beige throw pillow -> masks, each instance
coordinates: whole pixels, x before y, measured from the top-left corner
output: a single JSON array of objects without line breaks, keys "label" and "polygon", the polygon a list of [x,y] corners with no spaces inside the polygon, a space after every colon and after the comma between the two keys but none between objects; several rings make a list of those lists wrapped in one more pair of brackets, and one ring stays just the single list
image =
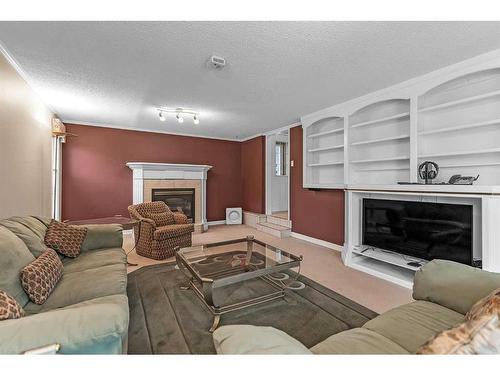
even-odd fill
[{"label": "beige throw pillow", "polygon": [[24,311],[17,301],[12,297],[5,292],[0,289],[0,321],[10,319],[16,319],[25,315]]},{"label": "beige throw pillow", "polygon": [[475,320],[469,320],[453,328],[440,333],[430,340],[419,349],[417,354],[500,354],[500,317],[497,313],[490,315],[485,315]]},{"label": "beige throw pillow", "polygon": [[47,246],[55,250],[62,255],[72,258],[76,258],[80,253],[81,248],[87,233],[87,227],[71,225],[54,220],[52,220],[46,232],[44,241]]},{"label": "beige throw pillow", "polygon": [[57,254],[54,250],[49,248],[41,255],[31,263],[22,269],[20,277],[22,285],[32,302],[39,305],[43,304],[47,299],[54,288],[62,276],[63,270],[63,265]]},{"label": "beige throw pillow", "polygon": [[472,320],[477,319],[484,315],[496,314],[500,314],[500,287],[491,293],[487,296],[475,303],[472,307],[467,313],[465,317],[466,320]]}]

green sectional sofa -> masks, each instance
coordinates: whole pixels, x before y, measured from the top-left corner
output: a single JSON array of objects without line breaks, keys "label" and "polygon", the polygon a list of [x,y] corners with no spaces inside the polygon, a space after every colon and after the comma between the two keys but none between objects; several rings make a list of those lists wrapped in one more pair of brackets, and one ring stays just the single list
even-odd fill
[{"label": "green sectional sofa", "polygon": [[214,344],[219,354],[413,354],[428,340],[441,331],[448,329],[464,321],[464,316],[474,304],[500,286],[500,274],[488,272],[461,264],[443,260],[433,260],[416,272],[413,289],[414,302],[397,307],[378,316],[360,327],[338,333],[308,349],[299,342],[285,333],[270,327],[242,326],[222,326],[213,333]]},{"label": "green sectional sofa", "polygon": [[20,270],[41,254],[46,248],[43,241],[49,220],[35,217],[13,217],[0,221],[0,288],[16,299],[27,313],[23,318],[0,321],[0,353],[7,354],[20,353],[52,344],[60,344],[60,354],[115,354],[126,353],[129,318],[129,310],[126,289],[127,283],[126,256],[122,246],[123,239],[121,225],[87,225],[88,231],[79,256],[73,259],[61,256],[64,267],[63,276],[43,306],[31,302],[21,286],[19,275]]}]

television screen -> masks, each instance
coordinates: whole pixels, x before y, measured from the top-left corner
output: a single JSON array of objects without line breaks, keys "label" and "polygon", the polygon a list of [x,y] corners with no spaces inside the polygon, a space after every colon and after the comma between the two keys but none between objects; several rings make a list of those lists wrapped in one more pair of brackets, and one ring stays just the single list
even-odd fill
[{"label": "television screen", "polygon": [[467,205],[406,201],[374,199],[363,199],[363,236],[362,240],[364,245],[389,250],[414,257],[427,260],[438,259],[444,259],[472,265],[473,259],[472,230],[472,205]]}]

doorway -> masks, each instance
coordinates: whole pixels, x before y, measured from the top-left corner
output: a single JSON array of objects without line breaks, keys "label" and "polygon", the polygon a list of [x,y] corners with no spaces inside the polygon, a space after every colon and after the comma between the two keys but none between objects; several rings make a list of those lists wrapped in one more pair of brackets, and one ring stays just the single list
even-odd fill
[{"label": "doorway", "polygon": [[287,220],[289,220],[289,158],[289,129],[279,130],[274,133],[267,134],[266,139],[266,214],[272,216]]}]

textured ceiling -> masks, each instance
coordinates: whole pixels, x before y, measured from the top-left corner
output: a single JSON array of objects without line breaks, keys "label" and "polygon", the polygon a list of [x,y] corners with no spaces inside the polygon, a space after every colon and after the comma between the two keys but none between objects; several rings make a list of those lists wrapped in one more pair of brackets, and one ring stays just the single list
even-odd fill
[{"label": "textured ceiling", "polygon": [[[63,120],[149,130],[229,138],[243,138],[291,124],[306,114],[500,47],[500,22],[41,22],[0,22],[0,42],[21,67],[44,100]],[[164,105],[171,107],[189,107],[201,112],[201,124],[194,125],[188,120],[179,125],[172,116],[165,122],[159,122],[155,108]],[[230,65],[222,70],[213,70],[207,66],[207,59],[213,54],[225,57]]]}]

